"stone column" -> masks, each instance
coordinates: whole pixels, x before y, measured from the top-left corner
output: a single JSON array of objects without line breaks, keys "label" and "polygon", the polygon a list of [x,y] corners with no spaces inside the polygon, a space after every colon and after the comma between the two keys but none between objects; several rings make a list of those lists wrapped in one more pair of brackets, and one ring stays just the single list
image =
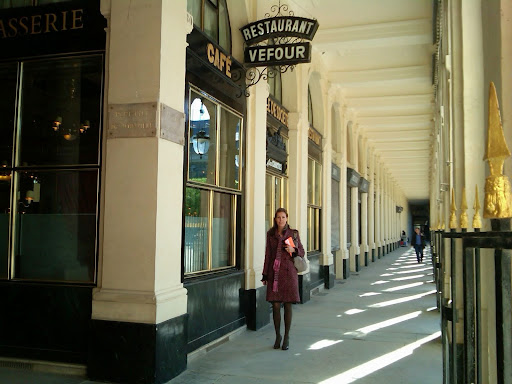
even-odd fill
[{"label": "stone column", "polygon": [[[307,249],[307,209],[308,161],[308,131],[309,125],[307,117],[298,112],[291,112],[288,119],[289,127],[289,157],[288,161],[289,179],[289,203],[290,225],[299,230],[304,248]],[[309,269],[305,272],[299,274],[299,290],[302,304],[310,300],[310,276]]]},{"label": "stone column", "polygon": [[376,239],[375,234],[375,222],[376,218],[375,211],[376,207],[375,200],[374,196],[376,191],[376,187],[375,182],[376,182],[375,173],[375,160],[374,151],[372,147],[369,152],[369,181],[370,183],[368,197],[368,235],[369,257],[374,263],[376,255],[375,249],[376,245],[375,243]]},{"label": "stone column", "polygon": [[[360,255],[359,238],[359,229],[358,206],[358,199],[359,187],[352,187],[351,194],[351,236],[350,259],[350,271],[359,271],[359,259]],[[354,159],[354,164],[358,164],[359,149],[357,144],[359,139],[358,135],[355,130],[353,136],[355,145],[353,145],[353,150],[355,154]]]},{"label": "stone column", "polygon": [[191,31],[192,21],[187,19],[186,1],[140,0],[114,0],[102,2],[102,12],[108,21],[105,100],[108,106],[105,121],[104,191],[103,232],[101,237],[98,285],[93,293],[90,348],[87,374],[93,380],[127,382],[136,377],[143,383],[165,383],[186,369],[187,317],[187,293],[181,281],[182,267],[181,249],[183,174],[185,55],[187,33]]},{"label": "stone column", "polygon": [[322,254],[320,260],[320,266],[323,270],[324,278],[324,286],[328,289],[334,287],[334,281],[335,279],[331,241],[331,215],[330,215],[332,204],[331,205],[332,179],[332,165],[333,161],[332,156],[332,125],[333,123],[331,110],[336,90],[335,88],[329,88],[324,94],[327,101],[324,115],[325,121],[324,138],[322,144],[322,165],[323,177],[321,226],[322,230]]},{"label": "stone column", "polygon": [[382,211],[383,217],[382,221],[383,223],[382,230],[383,250],[384,248],[383,254],[389,253],[388,242],[388,199],[389,195],[388,188],[388,176],[387,171],[385,167],[383,167],[382,178],[383,176],[383,194]]},{"label": "stone column", "polygon": [[382,217],[381,212],[381,198],[382,194],[381,171],[380,161],[379,163],[377,156],[375,158],[375,190],[376,194],[375,205],[375,242],[377,257],[380,259],[382,255],[382,249],[381,226]]},{"label": "stone column", "polygon": [[[368,205],[369,193],[367,192],[361,194],[361,254],[363,255],[360,259],[360,265],[368,266],[368,255],[369,251],[368,244]],[[362,156],[362,168],[361,173],[364,178],[369,181],[368,168],[368,152],[366,149],[368,141],[364,137],[362,146],[363,152],[359,155]]]},{"label": "stone column", "polygon": [[349,264],[350,256],[348,248],[347,217],[348,213],[347,200],[347,167],[348,169],[347,160],[347,125],[349,120],[346,108],[344,107],[342,111],[342,132],[341,134],[343,138],[342,143],[345,143],[342,147],[341,165],[340,166],[341,170],[340,193],[340,205],[341,211],[340,220],[341,234],[339,263],[336,265],[341,267],[337,268],[336,277],[338,279],[347,277],[350,272]]},{"label": "stone column", "polygon": [[245,170],[246,184],[252,187],[246,188],[245,199],[246,214],[244,223],[246,236],[245,247],[245,300],[247,327],[252,330],[257,330],[269,323],[268,305],[266,301],[266,287],[262,285],[261,279],[265,255],[266,236],[265,219],[265,205],[266,159],[266,121],[267,117],[266,103],[269,92],[267,82],[260,81],[257,85],[250,88],[250,96],[247,100],[247,114],[245,127],[246,131],[246,145],[245,158],[246,166]]}]

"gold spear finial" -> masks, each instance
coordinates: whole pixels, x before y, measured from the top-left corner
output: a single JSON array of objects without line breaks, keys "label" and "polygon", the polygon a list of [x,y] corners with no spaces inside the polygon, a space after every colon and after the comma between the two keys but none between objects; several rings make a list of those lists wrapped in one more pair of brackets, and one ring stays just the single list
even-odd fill
[{"label": "gold spear finial", "polygon": [[475,201],[473,206],[474,212],[473,220],[472,223],[472,227],[476,229],[480,229],[482,225],[479,211],[480,207],[478,190],[478,185],[476,185],[475,188]]},{"label": "gold spear finial", "polygon": [[511,155],[506,143],[501,122],[499,107],[495,86],[491,81],[489,92],[488,129],[487,145],[484,160],[488,160],[490,171],[490,176],[486,178],[484,204],[484,218],[507,218],[512,217],[512,210],[510,202],[511,187],[507,176],[503,176],[503,164],[505,159]]},{"label": "gold spear finial", "polygon": [[462,200],[460,209],[461,209],[460,223],[461,229],[467,229],[468,227],[468,218],[467,211],[468,207],[467,203],[465,187],[463,187],[462,192]]},{"label": "gold spear finial", "polygon": [[452,229],[456,229],[457,227],[457,221],[456,212],[457,210],[455,202],[455,197],[454,190],[452,187],[450,213],[449,224],[449,228]]}]

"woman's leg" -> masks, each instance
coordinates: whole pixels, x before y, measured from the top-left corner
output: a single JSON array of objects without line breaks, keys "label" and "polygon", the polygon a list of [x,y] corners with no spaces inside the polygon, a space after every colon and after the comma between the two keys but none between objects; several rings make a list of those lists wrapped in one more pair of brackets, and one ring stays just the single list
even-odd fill
[{"label": "woman's leg", "polygon": [[285,331],[284,338],[282,346],[283,351],[284,350],[288,350],[289,346],[289,331],[291,326],[292,316],[292,303],[284,303],[284,311]]},{"label": "woman's leg", "polygon": [[281,341],[280,328],[281,318],[280,311],[281,303],[279,302],[273,302],[272,305],[273,316],[273,320],[274,324],[276,337],[274,347],[274,349],[279,349]]}]

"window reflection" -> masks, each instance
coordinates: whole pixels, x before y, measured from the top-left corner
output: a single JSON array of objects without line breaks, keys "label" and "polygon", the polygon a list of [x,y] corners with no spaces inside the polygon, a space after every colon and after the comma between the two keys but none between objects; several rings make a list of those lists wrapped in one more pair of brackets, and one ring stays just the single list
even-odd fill
[{"label": "window reflection", "polygon": [[0,83],[2,86],[2,91],[0,95],[0,166],[7,167],[12,167],[13,134],[15,126],[15,108],[16,94],[17,74],[18,68],[16,63],[12,64],[4,64],[0,65]]},{"label": "window reflection", "polygon": [[208,214],[209,210],[208,203],[208,191],[201,190],[194,188],[186,188],[185,215],[185,242],[184,246],[185,260],[185,273],[196,272],[208,269]]},{"label": "window reflection", "polygon": [[202,1],[200,0],[188,0],[187,3],[187,12],[191,14],[193,18],[193,22],[197,27],[201,28],[201,9]]},{"label": "window reflection", "polygon": [[226,2],[225,0],[220,0],[219,7],[219,45],[223,48],[228,52],[231,52],[231,33],[229,19]]},{"label": "window reflection", "polygon": [[24,279],[36,279],[94,282],[96,246],[96,217],[98,170],[84,170],[82,171],[38,171],[17,173],[16,217],[14,277]]},{"label": "window reflection", "polygon": [[8,277],[8,261],[9,239],[10,209],[11,180],[12,178],[10,170],[5,172],[0,172],[0,279],[4,279]]},{"label": "window reflection", "polygon": [[217,10],[209,1],[204,1],[204,31],[213,41],[218,42],[219,28]]},{"label": "window reflection", "polygon": [[239,160],[240,150],[240,131],[241,119],[237,116],[221,107],[221,118],[220,122],[221,126],[220,131],[220,144],[219,185],[228,188],[239,189]]},{"label": "window reflection", "polygon": [[195,93],[192,93],[190,110],[189,157],[189,179],[198,182],[202,182],[211,184],[215,184],[216,152],[216,131],[217,107],[212,101]]},{"label": "window reflection", "polygon": [[313,204],[314,202],[314,190],[315,186],[314,183],[315,177],[314,179],[315,174],[314,165],[314,160],[310,158],[308,160],[308,203]]},{"label": "window reflection", "polygon": [[307,230],[308,232],[308,246],[307,244],[308,251],[316,251],[320,250],[320,221],[321,203],[322,181],[322,168],[321,163],[310,157],[308,159],[308,220],[307,218],[308,226]]},{"label": "window reflection", "polygon": [[268,174],[266,175],[265,194],[265,214],[266,226],[266,230],[270,229],[273,225],[274,211],[275,213],[274,206],[272,196],[272,189],[273,181],[274,177]]},{"label": "window reflection", "polygon": [[321,190],[322,182],[322,167],[321,163],[315,162],[315,174],[314,195],[314,204],[318,206],[322,205],[321,204],[321,194],[322,188]]},{"label": "window reflection", "polygon": [[89,57],[28,62],[22,64],[21,104],[20,121],[21,129],[18,165],[63,165],[98,164],[101,96],[102,80],[102,57],[98,55]]},{"label": "window reflection", "polygon": [[213,212],[212,235],[212,269],[229,266],[233,265],[232,258],[234,246],[233,235],[235,231],[233,219],[233,212],[232,199],[231,195],[219,193],[214,193],[213,200]]}]

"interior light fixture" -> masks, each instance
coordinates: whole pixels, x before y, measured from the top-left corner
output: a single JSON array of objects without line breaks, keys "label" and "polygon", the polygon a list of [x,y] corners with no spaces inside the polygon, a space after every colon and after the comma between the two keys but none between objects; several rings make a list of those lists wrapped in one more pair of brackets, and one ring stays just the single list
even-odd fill
[{"label": "interior light fixture", "polygon": [[194,152],[200,156],[200,158],[208,152],[209,148],[210,141],[210,137],[208,136],[204,130],[200,130],[197,134],[192,137],[192,141]]}]

